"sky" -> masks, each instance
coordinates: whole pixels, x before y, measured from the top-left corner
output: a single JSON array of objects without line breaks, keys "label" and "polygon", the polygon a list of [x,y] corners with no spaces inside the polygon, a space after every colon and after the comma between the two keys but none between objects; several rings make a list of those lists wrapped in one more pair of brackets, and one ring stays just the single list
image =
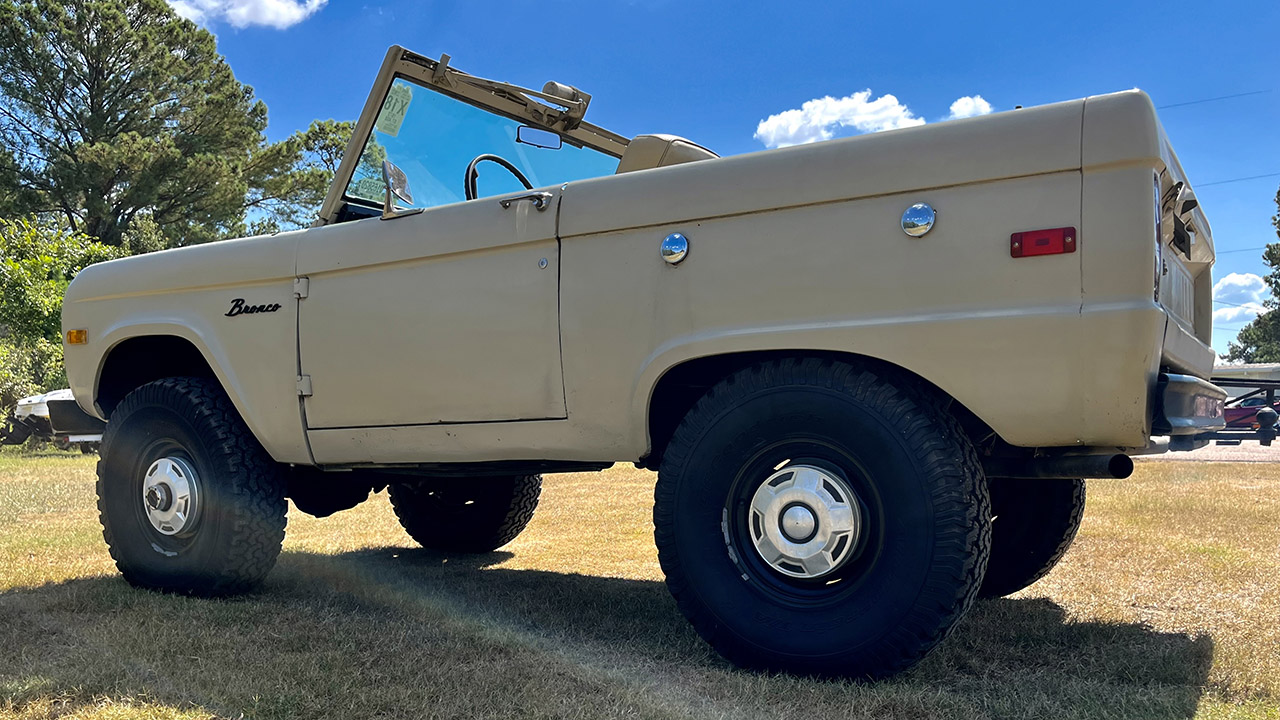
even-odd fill
[{"label": "sky", "polygon": [[945,120],[1139,87],[1150,94],[1213,229],[1217,249],[1214,347],[1221,353],[1267,297],[1260,248],[1278,239],[1272,223],[1280,171],[1280,1],[1003,3],[911,2],[766,3],[683,0],[495,2],[412,0],[169,0],[174,9],[212,31],[233,70],[269,106],[269,138],[280,139],[318,119],[355,120],[388,46],[397,43],[430,57],[449,52],[454,68],[536,89],[552,78],[593,94],[588,120],[625,135],[662,132],[685,136],[724,155]]}]

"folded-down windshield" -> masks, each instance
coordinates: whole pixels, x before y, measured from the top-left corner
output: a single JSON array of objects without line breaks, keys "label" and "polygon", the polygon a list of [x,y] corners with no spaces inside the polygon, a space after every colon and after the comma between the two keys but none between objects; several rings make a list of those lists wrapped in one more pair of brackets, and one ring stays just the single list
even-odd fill
[{"label": "folded-down windshield", "polygon": [[[546,148],[516,141],[521,124],[398,77],[391,86],[346,192],[347,197],[380,204],[383,199],[382,160],[390,160],[406,173],[416,207],[429,207],[465,201],[465,176],[469,165],[480,155],[498,155],[519,169],[535,188],[614,173],[619,159],[587,147],[576,147],[566,142],[558,148]],[[524,187],[509,170],[491,162],[477,165],[476,196],[484,197],[521,191]]]}]

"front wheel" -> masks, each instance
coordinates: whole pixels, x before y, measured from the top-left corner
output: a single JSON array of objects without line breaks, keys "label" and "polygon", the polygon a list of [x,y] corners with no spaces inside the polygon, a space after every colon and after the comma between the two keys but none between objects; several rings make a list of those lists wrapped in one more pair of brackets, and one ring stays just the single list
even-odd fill
[{"label": "front wheel", "polygon": [[259,582],[274,565],[283,542],[287,507],[282,474],[242,420],[217,382],[199,378],[171,378],[148,383],[129,394],[114,411],[103,436],[98,467],[98,505],[105,540],[120,572],[134,586],[197,595],[222,595],[245,591]]},{"label": "front wheel", "polygon": [[888,371],[838,362],[807,359],[767,362],[740,372],[712,388],[680,424],[665,452],[656,489],[655,536],[670,592],[700,635],[727,659],[741,666],[822,675],[882,677],[912,666],[949,633],[974,600],[990,550],[988,496],[976,453],[956,423],[913,379]]}]

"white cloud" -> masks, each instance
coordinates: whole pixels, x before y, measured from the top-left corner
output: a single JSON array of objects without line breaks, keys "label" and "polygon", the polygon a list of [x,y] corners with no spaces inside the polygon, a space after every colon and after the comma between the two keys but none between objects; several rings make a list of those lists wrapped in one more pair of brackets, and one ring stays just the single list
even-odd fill
[{"label": "white cloud", "polygon": [[916,116],[893,95],[887,94],[871,100],[870,89],[840,98],[828,96],[807,101],[798,109],[792,109],[770,116],[759,123],[754,137],[770,148],[784,147],[832,139],[840,129],[851,128],[857,132],[873,132],[922,125],[927,121]]},{"label": "white cloud", "polygon": [[979,95],[959,97],[950,107],[950,114],[947,119],[959,119],[988,114],[992,112],[991,104]]},{"label": "white cloud", "polygon": [[202,25],[215,20],[224,21],[237,28],[260,25],[283,29],[302,21],[325,6],[328,0],[168,0],[170,5],[177,14]]},{"label": "white cloud", "polygon": [[[769,116],[758,124],[754,137],[769,148],[785,147],[831,139],[841,134],[867,133],[923,125],[927,120],[916,116],[891,93],[872,99],[869,89],[839,98],[827,96],[806,101],[799,109],[791,109]],[[948,119],[956,119],[988,114],[993,111],[991,104],[979,95],[960,97],[951,104]]]},{"label": "white cloud", "polygon": [[1213,316],[1215,323],[1231,323],[1248,322],[1266,310],[1262,302],[1270,297],[1263,278],[1253,273],[1231,273],[1219,280],[1213,287],[1213,299],[1218,302],[1218,306],[1214,311]]}]

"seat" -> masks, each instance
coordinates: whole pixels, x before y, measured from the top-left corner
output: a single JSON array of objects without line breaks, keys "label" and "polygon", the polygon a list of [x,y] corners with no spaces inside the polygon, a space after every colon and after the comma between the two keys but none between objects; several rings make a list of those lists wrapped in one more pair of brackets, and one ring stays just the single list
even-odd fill
[{"label": "seat", "polygon": [[672,135],[660,134],[637,135],[630,142],[619,161],[616,174],[656,168],[701,160],[719,158],[717,154],[684,138]]}]

